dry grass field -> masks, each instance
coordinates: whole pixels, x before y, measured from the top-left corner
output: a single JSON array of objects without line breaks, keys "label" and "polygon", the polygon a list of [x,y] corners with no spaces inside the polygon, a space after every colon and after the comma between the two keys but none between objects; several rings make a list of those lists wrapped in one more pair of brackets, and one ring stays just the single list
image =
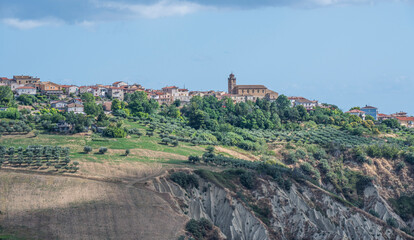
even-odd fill
[{"label": "dry grass field", "polygon": [[12,234],[14,239],[176,239],[180,234],[187,219],[173,210],[167,201],[160,195],[131,183],[113,183],[72,177],[19,173],[0,171],[0,222],[7,232]]},{"label": "dry grass field", "polygon": [[[151,191],[143,187],[139,183],[164,173],[167,169],[179,167],[189,167],[186,163],[189,155],[200,155],[204,153],[206,146],[194,146],[185,142],[176,147],[160,144],[161,140],[158,136],[151,137],[145,136],[120,139],[103,139],[92,134],[59,135],[41,134],[36,137],[28,133],[28,135],[5,136],[0,137],[0,144],[9,147],[26,147],[30,145],[55,145],[70,148],[70,160],[79,162],[79,170],[75,173],[58,174],[52,169],[39,170],[27,169],[15,169],[3,166],[0,170],[0,239],[136,239],[177,239],[183,232],[184,226],[188,219],[172,208],[165,196]],[[255,160],[254,156],[233,149],[219,148],[220,152],[230,155],[236,155],[249,160]],[[91,146],[94,150],[88,154],[83,153],[84,146]],[[104,154],[97,153],[100,147],[108,147],[108,152]],[[125,155],[125,149],[130,149],[130,155]]]}]

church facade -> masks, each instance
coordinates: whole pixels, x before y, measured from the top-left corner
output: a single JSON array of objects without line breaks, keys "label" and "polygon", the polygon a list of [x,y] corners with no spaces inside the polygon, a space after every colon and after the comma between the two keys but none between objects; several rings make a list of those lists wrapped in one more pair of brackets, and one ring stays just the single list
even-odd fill
[{"label": "church facade", "polygon": [[265,98],[269,100],[273,100],[277,99],[278,95],[278,93],[273,91],[269,89],[263,85],[237,85],[235,76],[232,72],[229,76],[228,81],[228,93],[231,94],[235,95],[244,96],[247,98],[245,99],[253,100]]}]

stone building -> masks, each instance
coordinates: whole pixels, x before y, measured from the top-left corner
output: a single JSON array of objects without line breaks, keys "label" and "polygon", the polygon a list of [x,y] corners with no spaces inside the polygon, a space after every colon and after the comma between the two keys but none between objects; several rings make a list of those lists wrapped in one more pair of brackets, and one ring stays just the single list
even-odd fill
[{"label": "stone building", "polygon": [[255,100],[258,98],[262,99],[263,98],[267,98],[268,100],[272,100],[277,99],[278,95],[278,93],[273,91],[269,89],[263,85],[237,85],[235,75],[231,73],[228,79],[228,93],[247,97],[250,99]]},{"label": "stone building", "polygon": [[35,78],[31,76],[27,76],[21,75],[19,76],[13,76],[13,81],[20,85],[33,84],[38,84],[40,82],[40,78]]}]

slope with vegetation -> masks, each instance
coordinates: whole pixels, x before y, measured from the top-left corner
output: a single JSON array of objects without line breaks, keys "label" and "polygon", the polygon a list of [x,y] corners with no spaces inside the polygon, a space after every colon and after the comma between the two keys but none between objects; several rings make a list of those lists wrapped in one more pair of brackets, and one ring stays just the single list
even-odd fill
[{"label": "slope with vegetation", "polygon": [[[47,99],[27,99],[23,97],[15,100],[4,94],[0,104],[10,107],[5,111],[0,112],[0,163],[0,172],[22,169],[48,174],[60,174],[123,183],[127,183],[149,169],[148,178],[161,173],[163,169],[188,167],[194,170],[193,177],[178,173],[153,183],[152,190],[170,194],[170,198],[165,199],[176,211],[177,216],[186,216],[187,220],[194,218],[182,238],[214,239],[242,234],[257,234],[255,239],[277,238],[281,234],[287,238],[308,237],[324,239],[336,236],[375,238],[379,236],[389,240],[398,235],[405,238],[414,231],[414,209],[411,203],[414,191],[414,131],[399,125],[394,119],[378,122],[369,118],[365,120],[342,112],[336,106],[330,105],[307,112],[302,106],[291,107],[289,100],[283,95],[273,102],[265,100],[235,104],[229,99],[219,100],[211,96],[192,98],[189,104],[181,107],[179,101],[169,106],[159,106],[142,91],[126,95],[125,101],[112,100],[112,114],[106,114],[91,94],[83,94],[86,115],[60,112],[50,107]],[[193,200],[201,198],[212,203],[218,201],[212,192],[223,194],[220,201],[234,201],[238,203],[227,205],[229,215],[219,221],[204,203],[199,202],[192,208],[189,204]],[[228,217],[235,213],[233,207],[250,221],[242,228],[235,223],[242,220]],[[72,127],[68,134],[61,134],[56,131],[58,124],[64,121]],[[18,103],[32,106],[33,111],[16,109]],[[335,218],[335,214],[347,220],[347,224]],[[351,234],[349,228],[360,228],[357,232]],[[170,192],[177,185],[181,190]],[[10,213],[0,205],[0,211]],[[206,221],[212,222],[218,229],[209,225]],[[246,226],[255,222],[255,228]]]}]

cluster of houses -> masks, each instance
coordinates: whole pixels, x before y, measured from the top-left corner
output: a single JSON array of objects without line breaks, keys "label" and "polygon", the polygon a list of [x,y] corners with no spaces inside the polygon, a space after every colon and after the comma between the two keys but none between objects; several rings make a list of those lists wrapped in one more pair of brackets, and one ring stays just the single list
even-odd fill
[{"label": "cluster of houses", "polygon": [[[82,101],[78,97],[84,93],[90,93],[103,100],[97,102],[102,104],[105,111],[111,111],[111,102],[107,99],[117,99],[123,102],[125,94],[140,91],[145,91],[149,99],[157,101],[160,105],[165,104],[169,105],[178,100],[184,105],[190,102],[191,98],[195,96],[213,96],[219,99],[230,98],[235,103],[250,101],[255,101],[258,99],[266,99],[270,101],[274,101],[278,98],[279,94],[269,89],[263,85],[237,85],[235,76],[232,72],[227,79],[228,85],[228,91],[190,91],[187,89],[174,86],[166,86],[160,90],[146,89],[138,84],[129,84],[123,81],[119,81],[115,82],[111,85],[106,85],[98,84],[90,86],[60,85],[49,81],[43,82],[39,78],[25,75],[15,76],[11,79],[4,77],[0,77],[0,86],[4,85],[9,86],[16,96],[24,94],[33,95],[39,94],[49,96],[53,95],[63,100],[52,101],[51,106],[61,111],[83,113],[84,110]],[[409,127],[414,127],[414,117],[407,116],[407,113],[402,112],[389,115],[379,113],[377,108],[370,106],[366,106],[360,109],[354,109],[346,113],[358,116],[365,120],[366,115],[370,115],[376,120],[397,119],[401,125]],[[314,100],[309,100],[303,97],[294,96],[288,97],[292,107],[302,105],[307,111],[311,111],[317,107],[327,107]]]},{"label": "cluster of houses", "polygon": [[405,126],[409,128],[413,128],[414,126],[414,117],[407,116],[407,112],[398,112],[390,115],[384,114],[378,112],[378,108],[371,106],[366,105],[366,106],[359,109],[355,109],[345,112],[347,113],[361,117],[364,121],[367,115],[371,116],[376,120],[381,121],[389,119],[395,119],[403,126]]}]

